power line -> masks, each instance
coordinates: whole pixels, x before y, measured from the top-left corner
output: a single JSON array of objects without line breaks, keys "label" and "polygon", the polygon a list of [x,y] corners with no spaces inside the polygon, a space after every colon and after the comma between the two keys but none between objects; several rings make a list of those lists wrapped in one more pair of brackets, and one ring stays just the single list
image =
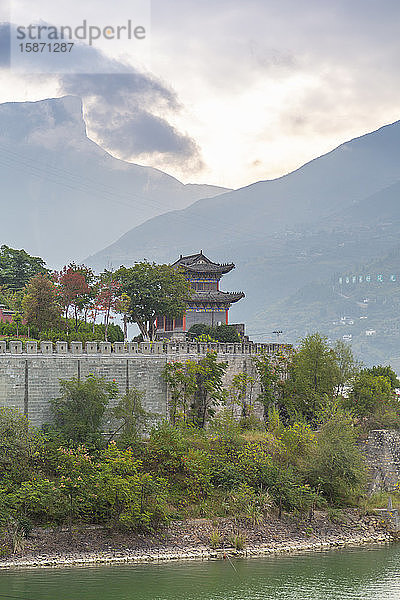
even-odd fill
[{"label": "power line", "polygon": [[[72,191],[79,191],[96,196],[100,195],[108,201],[128,207],[135,211],[140,210],[149,219],[162,215],[171,211],[176,211],[176,218],[191,223],[201,222],[206,229],[214,229],[219,232],[223,223],[226,233],[242,236],[247,234],[253,239],[257,238],[263,239],[264,235],[255,233],[247,229],[234,227],[219,219],[209,219],[196,214],[196,216],[183,214],[184,209],[166,204],[134,192],[127,194],[116,192],[113,188],[100,183],[86,176],[78,176],[73,172],[41,162],[14,151],[8,147],[0,144],[0,165],[9,168],[18,168],[23,171],[27,170],[34,176],[43,178]],[[164,212],[157,215],[149,215],[144,206],[149,205]],[[132,204],[129,200],[133,197],[137,198],[141,204]],[[207,200],[213,197],[206,197],[198,200]],[[147,169],[136,165],[131,165],[140,168]]]},{"label": "power line", "polygon": [[[141,201],[145,200],[147,204],[153,205],[158,208],[163,207],[165,210],[165,205],[151,198],[132,192],[125,194],[116,191],[112,188],[84,176],[79,176],[66,170],[55,167],[51,165],[33,161],[29,158],[25,158],[21,161],[21,156],[7,149],[7,154],[0,156],[0,163],[5,167],[20,167],[21,170],[28,170],[33,175],[37,177],[41,177],[68,189],[81,191],[96,196],[99,194],[112,202],[123,205],[134,210],[140,209],[137,204],[133,204],[129,201],[132,197],[136,197]],[[177,207],[170,207],[172,210]]]}]

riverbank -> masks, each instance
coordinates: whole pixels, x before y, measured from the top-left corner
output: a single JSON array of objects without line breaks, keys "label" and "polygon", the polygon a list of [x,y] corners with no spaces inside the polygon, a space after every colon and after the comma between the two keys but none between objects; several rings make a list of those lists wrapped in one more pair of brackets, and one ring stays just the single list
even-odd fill
[{"label": "riverbank", "polygon": [[[376,515],[362,515],[355,509],[332,513],[316,512],[311,521],[290,515],[272,516],[262,524],[254,525],[246,522],[223,519],[214,520],[202,519],[172,522],[168,528],[153,536],[113,532],[97,527],[88,527],[72,530],[36,529],[27,541],[24,551],[0,560],[0,569],[78,566],[92,566],[100,564],[139,563],[174,560],[215,559],[233,556],[254,556],[292,552],[317,551],[338,547],[358,546],[363,544],[388,543],[393,539],[382,521]],[[244,544],[243,549],[237,550],[232,544],[232,538],[236,534]]]}]

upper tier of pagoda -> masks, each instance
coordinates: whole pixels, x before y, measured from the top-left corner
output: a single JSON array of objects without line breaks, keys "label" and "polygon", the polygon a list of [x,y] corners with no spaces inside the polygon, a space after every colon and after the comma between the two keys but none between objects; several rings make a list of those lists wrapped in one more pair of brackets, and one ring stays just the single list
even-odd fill
[{"label": "upper tier of pagoda", "polygon": [[220,277],[235,268],[234,263],[228,263],[222,264],[213,262],[200,251],[200,253],[186,256],[181,256],[172,266],[177,268],[180,267],[191,276],[197,273],[201,275],[209,273]]},{"label": "upper tier of pagoda", "polygon": [[236,267],[233,263],[228,263],[222,264],[213,262],[200,251],[199,253],[186,256],[181,256],[172,266],[183,271],[186,278],[191,284],[192,292],[188,307],[189,310],[195,307],[207,309],[214,309],[219,307],[222,310],[228,309],[232,303],[234,303],[244,297],[244,292],[224,292],[219,289],[219,284],[221,277]]}]

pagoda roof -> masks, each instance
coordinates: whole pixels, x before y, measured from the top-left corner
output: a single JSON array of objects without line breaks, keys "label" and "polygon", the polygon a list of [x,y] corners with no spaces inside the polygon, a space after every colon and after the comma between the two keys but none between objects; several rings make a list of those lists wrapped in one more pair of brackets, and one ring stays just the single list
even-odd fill
[{"label": "pagoda roof", "polygon": [[229,272],[236,267],[233,263],[226,263],[222,264],[213,262],[200,251],[199,253],[186,256],[181,255],[179,259],[173,263],[172,267],[181,267],[190,272],[199,273],[214,272],[224,274]]},{"label": "pagoda roof", "polygon": [[198,290],[192,292],[189,303],[214,303],[219,304],[234,303],[246,296],[243,292],[225,292],[217,290],[205,291],[196,291]]}]

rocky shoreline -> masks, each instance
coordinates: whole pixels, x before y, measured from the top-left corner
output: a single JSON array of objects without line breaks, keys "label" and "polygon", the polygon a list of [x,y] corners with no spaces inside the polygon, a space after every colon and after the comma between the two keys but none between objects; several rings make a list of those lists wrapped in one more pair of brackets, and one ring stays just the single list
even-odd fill
[{"label": "rocky shoreline", "polygon": [[[205,519],[173,522],[167,530],[157,536],[145,536],[111,533],[95,527],[81,529],[72,533],[65,531],[37,530],[22,554],[0,559],[0,569],[87,566],[158,562],[178,560],[208,560],[235,557],[248,557],[296,552],[322,551],[333,548],[353,547],[369,544],[386,544],[393,541],[393,537],[376,515],[361,516],[355,510],[346,512],[340,522],[336,519],[332,521],[325,513],[318,513],[311,522],[293,519],[289,514],[280,519],[270,518],[267,522],[257,526],[235,520],[221,519],[213,521]],[[244,550],[237,550],[228,542],[233,531],[246,540]],[[221,547],[210,548],[210,537],[216,530],[220,535]]]}]

